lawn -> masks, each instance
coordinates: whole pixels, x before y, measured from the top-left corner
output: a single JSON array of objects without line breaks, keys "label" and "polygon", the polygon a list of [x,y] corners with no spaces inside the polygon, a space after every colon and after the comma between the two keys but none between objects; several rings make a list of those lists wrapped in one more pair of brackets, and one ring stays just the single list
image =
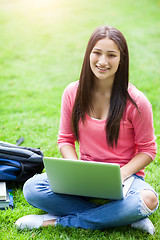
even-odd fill
[{"label": "lawn", "polygon": [[[13,143],[22,136],[25,138],[24,146],[39,147],[46,156],[60,156],[57,145],[57,138],[60,114],[61,96],[64,89],[67,84],[78,79],[84,54],[88,39],[95,28],[98,26],[106,24],[111,25],[121,30],[124,34],[128,43],[130,55],[130,81],[143,91],[152,104],[153,108],[155,132],[157,137],[158,151],[155,161],[146,168],[146,180],[160,193],[159,177],[160,155],[159,151],[160,141],[160,69],[159,65],[160,53],[160,0],[133,0],[98,0],[100,1],[91,0],[0,0],[0,99],[0,140]],[[55,228],[50,227],[48,228],[30,231],[17,231],[13,226],[15,221],[20,217],[27,214],[42,214],[41,210],[31,207],[26,201],[23,196],[22,189],[22,185],[17,185],[13,183],[9,186],[13,188],[14,202],[14,210],[9,209],[5,211],[0,211],[0,239],[4,240],[9,239],[76,239],[128,239],[160,239],[160,209],[150,217],[156,228],[156,235],[150,236],[146,233],[126,227],[94,231],[59,227]]]}]

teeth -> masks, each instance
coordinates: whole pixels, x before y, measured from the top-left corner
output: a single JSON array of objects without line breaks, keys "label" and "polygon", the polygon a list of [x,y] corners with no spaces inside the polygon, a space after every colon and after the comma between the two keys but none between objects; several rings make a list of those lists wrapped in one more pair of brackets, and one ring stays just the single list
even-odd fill
[{"label": "teeth", "polygon": [[110,69],[108,68],[103,68],[99,67],[97,68],[104,71]]}]

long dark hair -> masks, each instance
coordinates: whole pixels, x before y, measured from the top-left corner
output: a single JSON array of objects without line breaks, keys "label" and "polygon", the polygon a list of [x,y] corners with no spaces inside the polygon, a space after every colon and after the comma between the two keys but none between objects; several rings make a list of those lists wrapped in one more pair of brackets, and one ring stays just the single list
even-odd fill
[{"label": "long dark hair", "polygon": [[123,116],[126,105],[128,99],[137,107],[136,103],[133,101],[128,92],[129,72],[129,57],[127,44],[125,39],[123,35],[120,31],[115,28],[108,26],[101,26],[94,31],[89,40],[85,54],[81,72],[79,82],[79,84],[72,113],[72,127],[74,135],[77,141],[79,141],[79,129],[78,125],[80,118],[84,124],[86,113],[89,113],[89,110],[92,109],[92,101],[91,94],[92,90],[95,86],[94,75],[90,67],[90,54],[93,48],[98,41],[107,37],[112,40],[116,43],[120,51],[120,63],[117,72],[116,72],[111,94],[110,102],[110,106],[107,120],[106,121],[106,138],[108,145],[112,147],[117,144],[118,140],[120,126],[120,122]]}]

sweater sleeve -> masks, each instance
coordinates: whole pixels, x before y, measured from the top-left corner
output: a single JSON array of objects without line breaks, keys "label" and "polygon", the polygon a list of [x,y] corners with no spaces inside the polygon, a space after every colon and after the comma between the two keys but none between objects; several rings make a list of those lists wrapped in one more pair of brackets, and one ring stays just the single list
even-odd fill
[{"label": "sweater sleeve", "polygon": [[143,93],[140,93],[137,99],[136,98],[136,103],[138,107],[139,111],[138,111],[136,107],[132,104],[131,119],[134,130],[135,138],[135,142],[138,154],[140,152],[149,155],[152,159],[152,161],[155,157],[156,153],[157,145],[155,141],[156,138],[154,134],[153,119],[152,107],[150,103]]},{"label": "sweater sleeve", "polygon": [[59,150],[62,146],[66,145],[70,145],[74,147],[75,147],[75,140],[71,125],[71,120],[72,110],[76,93],[76,82],[67,86],[63,93],[62,97],[61,106],[61,113],[59,130],[58,139],[58,144]]}]

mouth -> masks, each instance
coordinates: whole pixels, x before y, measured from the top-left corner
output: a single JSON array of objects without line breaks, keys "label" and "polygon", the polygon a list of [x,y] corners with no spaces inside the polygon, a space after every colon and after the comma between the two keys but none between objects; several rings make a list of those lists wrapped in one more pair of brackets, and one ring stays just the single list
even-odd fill
[{"label": "mouth", "polygon": [[104,68],[97,66],[95,67],[99,68],[97,69],[103,72],[105,72],[111,68]]}]

